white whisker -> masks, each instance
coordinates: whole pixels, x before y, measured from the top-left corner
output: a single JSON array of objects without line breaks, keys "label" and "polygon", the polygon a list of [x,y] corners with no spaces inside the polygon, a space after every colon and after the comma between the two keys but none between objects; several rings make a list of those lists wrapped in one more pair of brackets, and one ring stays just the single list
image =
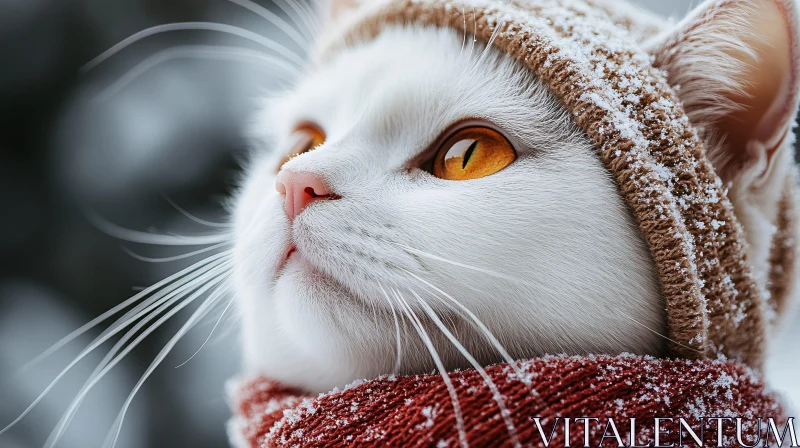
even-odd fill
[{"label": "white whisker", "polygon": [[428,334],[423,327],[422,323],[409,305],[399,292],[393,289],[394,295],[405,314],[407,315],[429,352],[443,380],[451,398],[452,403],[456,420],[460,443],[462,447],[467,448],[468,446],[463,416],[459,403],[457,394],[450,377]]},{"label": "white whisker", "polygon": [[206,266],[193,272],[192,274],[157,292],[151,297],[139,304],[119,318],[99,335],[96,340],[106,336],[110,332],[117,330],[120,326],[125,327],[147,315],[154,309],[158,307],[163,303],[168,301],[172,298],[180,295],[196,286],[204,281],[205,277],[215,275],[216,271],[222,268],[227,264],[227,256],[218,263]]},{"label": "white whisker", "polygon": [[462,1],[462,14],[464,26],[463,33],[463,38],[461,47],[459,55],[459,60],[463,54],[464,49],[466,44],[467,33],[467,29],[466,12],[464,5]]},{"label": "white whisker", "polygon": [[[404,269],[406,273],[422,283],[430,289],[429,292],[431,296],[440,300],[447,306],[457,312],[460,311],[467,315],[476,328],[497,351],[508,365],[514,372],[519,380],[529,386],[529,391],[535,399],[539,399],[539,392],[531,385],[527,375],[526,376],[522,370],[518,361],[513,359],[491,330],[468,308],[453,297],[434,285],[418,276]],[[448,300],[445,300],[437,294],[440,294]],[[452,308],[454,304],[456,308]]]},{"label": "white whisker", "polygon": [[480,56],[477,60],[475,66],[483,64],[488,56],[491,54],[492,47],[499,33],[501,27],[500,24],[496,24],[491,36],[488,40],[485,47]]},{"label": "white whisker", "polygon": [[473,27],[472,40],[470,52],[470,57],[471,57],[474,51],[475,45],[477,41],[477,19],[475,7],[473,5],[472,9]]},{"label": "white whisker", "polygon": [[297,30],[271,11],[252,1],[248,0],[226,0],[240,6],[258,15],[277,27],[296,43],[301,46],[307,46],[309,42],[308,36],[302,36],[296,32]]},{"label": "white whisker", "polygon": [[82,72],[88,72],[130,45],[148,37],[167,32],[193,30],[210,31],[237,36],[265,47],[285,57],[299,66],[303,66],[305,62],[301,57],[275,41],[253,32],[236,26],[211,22],[182,22],[154,26],[138,32],[123,40],[93,59],[83,66]]},{"label": "white whisker", "polygon": [[388,243],[400,247],[405,250],[427,258],[439,261],[455,266],[460,267],[482,273],[498,278],[518,283],[535,286],[541,290],[545,286],[530,281],[521,279],[494,271],[454,261],[425,252],[403,244],[397,243],[391,241],[383,240]]},{"label": "white whisker", "polygon": [[[523,284],[536,286],[541,289],[540,285],[534,285],[532,282],[489,270],[453,261],[401,244],[388,241],[388,243],[396,245],[408,251],[428,258],[447,263],[452,265],[487,274],[499,278]],[[622,316],[671,342],[675,343],[682,347],[699,353],[699,351],[690,347],[681,344],[643,324],[623,312],[620,312]],[[411,272],[405,271],[410,275],[415,276]],[[601,309],[596,311],[603,312]]]},{"label": "white whisker", "polygon": [[231,235],[227,233],[195,236],[185,236],[158,234],[154,234],[127,229],[110,222],[93,213],[88,213],[87,218],[100,230],[108,235],[124,241],[140,244],[171,246],[194,246],[213,245],[227,242],[231,240]]},{"label": "white whisker", "polygon": [[188,258],[190,258],[205,253],[220,249],[230,244],[228,243],[221,243],[216,245],[194,251],[184,254],[171,257],[157,258],[144,257],[135,253],[122,245],[122,250],[132,257],[140,261],[151,263],[164,263],[182,260]]},{"label": "white whisker", "polygon": [[234,302],[236,297],[234,296],[228,303],[223,310],[220,316],[217,320],[215,324],[207,337],[201,345],[187,360],[175,367],[176,369],[182,367],[190,362],[207,344],[222,321],[227,312]]},{"label": "white whisker", "polygon": [[693,351],[699,354],[703,354],[703,352],[701,351],[683,344],[665,335],[658,331],[653,329],[646,325],[629,316],[625,313],[621,313],[622,316],[627,319],[651,332],[680,347],[687,350]]},{"label": "white whisker", "polygon": [[[489,270],[446,259],[402,244],[386,241],[388,243],[393,244],[415,254],[432,259],[499,278],[523,284],[531,285],[534,283]],[[510,357],[500,344],[484,324],[479,321],[476,316],[459,302],[450,296],[413,273],[404,269],[405,272],[446,297],[450,301],[467,313],[475,322],[490,341],[501,353],[506,361],[510,363],[512,367],[518,370],[518,366],[516,362],[511,361]],[[689,350],[700,353],[700,351],[680,343],[638,321],[624,312],[619,312],[623,317],[672,343]],[[602,309],[596,311],[602,313]],[[520,371],[516,372],[521,375]]]},{"label": "white whisker", "polygon": [[[186,58],[235,61],[260,65],[270,69],[280,69],[281,80],[290,77],[298,78],[301,73],[294,67],[282,59],[274,56],[251,50],[233,47],[209,45],[184,45],[165,49],[151,55],[137,64],[109,86],[98,93],[93,99],[100,101],[106,101],[118,93],[141,76],[159,65],[172,60]],[[223,227],[212,223],[205,223],[213,227]]]},{"label": "white whisker", "polygon": [[[0,436],[14,426],[31,412],[38,404],[60,381],[69,371],[90,353],[133,322],[138,318],[129,319],[123,324],[118,325],[116,328],[106,330],[94,340],[89,346],[84,349],[64,368],[59,373],[31,404],[13,421],[4,428],[0,430]],[[207,272],[212,272],[222,266],[226,265],[226,260],[219,260],[203,267],[197,272],[193,272],[190,274],[194,280],[187,283],[160,300],[142,313],[146,313],[160,304],[174,297],[179,296],[184,290],[191,289],[198,284],[196,283],[204,282],[206,278],[197,278],[201,275]],[[70,337],[77,337],[78,332],[73,332]],[[86,331],[87,325],[78,330]],[[61,342],[57,345],[64,345]],[[53,353],[49,349],[48,352]]]},{"label": "white whisker", "polygon": [[463,345],[442,322],[433,309],[414,291],[410,290],[412,294],[417,300],[420,306],[440,330],[481,376],[492,393],[493,397],[499,408],[503,419],[509,433],[512,445],[516,447],[521,446],[517,435],[517,431],[510,417],[510,413],[498,388],[481,365]]},{"label": "white whisker", "polygon": [[73,401],[57,427],[51,434],[46,444],[46,448],[52,448],[57,442],[80,404],[85,397],[98,382],[129,353],[154,331],[180,311],[192,303],[199,297],[224,280],[224,268],[213,280],[202,279],[203,283],[195,292],[175,306],[157,321],[142,332],[134,341],[129,344],[97,374],[89,380],[82,390]]},{"label": "white whisker", "polygon": [[[203,302],[176,334],[165,346],[159,353],[132,390],[122,408],[106,440],[103,445],[105,447],[114,448],[118,439],[126,413],[136,395],[146,381],[155,370],[162,362],[180,340],[187,333],[195,326],[197,322],[205,316],[215,303],[217,299],[227,292],[227,288],[221,288],[216,291]],[[216,283],[210,283],[209,287],[214,286]]]},{"label": "white whisker", "polygon": [[51,346],[23,367],[19,373],[23,373],[51,355],[72,341],[106,320],[137,302],[148,295],[155,292],[186,275],[188,275],[208,264],[213,263],[224,257],[228,256],[230,253],[221,253],[207,258],[196,263],[189,267],[158,282],[152,286],[145,289],[129,299],[107,311],[71,333]]},{"label": "white whisker", "polygon": [[[79,407],[85,396],[83,393],[87,388],[91,387],[92,380],[102,373],[104,369],[129,340],[139,333],[142,328],[165,311],[183,299],[183,294],[177,292],[176,294],[147,308],[147,309],[138,315],[126,320],[124,317],[119,320],[125,323],[132,323],[143,317],[141,321],[137,322],[135,326],[128,331],[116,342],[89,376],[77,395],[82,398],[75,401],[75,410]],[[60,438],[61,432],[69,426],[75,414],[63,414],[58,424],[51,434],[51,438]],[[186,290],[194,289],[192,286]],[[203,278],[201,282],[206,281]]]},{"label": "white whisker", "polygon": [[470,310],[456,299],[410,271],[403,269],[404,272],[426,285],[446,298],[469,316],[472,321],[476,324],[487,339],[498,351],[503,358],[515,371],[522,379],[522,373],[517,362],[511,356],[484,323]]},{"label": "white whisker", "polygon": [[395,364],[393,368],[393,373],[398,373],[400,369],[402,361],[402,341],[400,328],[396,310],[394,305],[392,301],[388,299],[388,295],[384,289],[382,285],[379,285],[383,294],[387,299],[388,304],[391,310],[396,331],[396,359]]},{"label": "white whisker", "polygon": [[221,223],[213,222],[206,220],[200,218],[190,213],[166,195],[162,195],[165,201],[178,211],[180,213],[189,219],[199,224],[210,227],[219,228],[231,228],[233,224],[227,223]]},{"label": "white whisker", "polygon": [[310,10],[308,5],[305,3],[299,4],[294,0],[280,0],[272,2],[285,13],[292,18],[295,23],[299,25],[302,22],[305,27],[304,33],[308,38],[309,40],[313,40],[313,36],[319,33],[321,26],[314,12]]},{"label": "white whisker", "polygon": [[[541,290],[545,290],[542,285],[535,284],[532,282],[489,270],[446,259],[402,244],[386,241],[388,243],[393,244],[406,250],[425,257],[460,267],[518,283],[522,284],[535,286]],[[627,319],[670,342],[674,343],[683,348],[698,353],[703,353],[698,350],[680,343],[638,321],[623,311],[618,311],[619,315]],[[406,273],[425,283],[430,287],[435,289],[446,296],[460,307],[464,307],[460,303],[429,283],[407,270],[403,269]],[[600,308],[595,312],[604,313]],[[516,362],[512,365],[516,366]]]}]

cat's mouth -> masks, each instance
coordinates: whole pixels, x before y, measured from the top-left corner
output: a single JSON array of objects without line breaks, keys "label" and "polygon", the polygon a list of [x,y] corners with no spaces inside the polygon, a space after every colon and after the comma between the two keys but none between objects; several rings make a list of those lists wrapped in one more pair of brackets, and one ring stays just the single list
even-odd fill
[{"label": "cat's mouth", "polygon": [[291,241],[288,245],[278,269],[274,278],[275,283],[285,277],[290,281],[298,281],[302,279],[303,282],[311,281],[316,283],[321,282],[331,286],[335,284],[337,288],[345,287],[338,280],[326,273],[316,265],[313,261],[308,259],[300,249]]},{"label": "cat's mouth", "polygon": [[278,273],[282,272],[293,255],[297,252],[296,246],[292,243],[290,243],[288,248],[285,253],[277,271]]}]

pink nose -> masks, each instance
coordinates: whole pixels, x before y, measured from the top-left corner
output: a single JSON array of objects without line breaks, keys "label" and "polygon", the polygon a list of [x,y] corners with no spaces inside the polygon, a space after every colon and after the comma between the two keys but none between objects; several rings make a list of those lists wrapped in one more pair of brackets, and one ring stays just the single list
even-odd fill
[{"label": "pink nose", "polygon": [[335,195],[333,195],[323,179],[319,176],[315,174],[307,172],[296,172],[282,169],[278,176],[276,184],[276,188],[279,193],[285,195],[284,204],[284,209],[287,216],[290,220],[294,220],[308,205],[317,200],[330,199],[335,199]]}]

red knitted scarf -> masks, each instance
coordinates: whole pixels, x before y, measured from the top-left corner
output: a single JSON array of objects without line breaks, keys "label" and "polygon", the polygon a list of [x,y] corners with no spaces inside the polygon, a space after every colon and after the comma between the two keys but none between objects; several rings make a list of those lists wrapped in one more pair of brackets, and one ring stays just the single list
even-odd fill
[{"label": "red knitted scarf", "polygon": [[[545,440],[550,440],[550,446],[564,447],[567,436],[571,446],[584,446],[587,427],[590,446],[618,446],[617,432],[626,447],[631,445],[631,418],[636,418],[633,440],[640,446],[655,441],[655,418],[674,419],[659,421],[661,445],[678,444],[680,417],[709,446],[716,446],[718,424],[722,422],[724,446],[736,446],[736,416],[741,418],[744,442],[752,445],[758,436],[758,418],[773,418],[780,429],[787,423],[778,397],[769,391],[755,372],[739,364],[721,361],[658,360],[650,357],[605,356],[548,357],[521,362],[516,369],[506,363],[489,367],[485,370],[496,386],[509,418],[504,419],[495,396],[477,371],[469,370],[451,373],[450,378],[457,394],[466,440],[461,439],[451,396],[441,376],[433,374],[404,377],[391,376],[353,384],[343,389],[314,397],[282,386],[265,378],[246,379],[232,383],[229,392],[235,415],[229,425],[230,438],[237,448],[308,446],[428,446],[445,447],[460,446],[465,440],[470,447],[513,446],[513,437],[524,446],[545,446]],[[682,446],[699,446],[684,429]],[[565,418],[569,418],[569,437],[565,434]],[[708,420],[730,416],[731,420]],[[598,420],[576,420],[589,416]]]}]

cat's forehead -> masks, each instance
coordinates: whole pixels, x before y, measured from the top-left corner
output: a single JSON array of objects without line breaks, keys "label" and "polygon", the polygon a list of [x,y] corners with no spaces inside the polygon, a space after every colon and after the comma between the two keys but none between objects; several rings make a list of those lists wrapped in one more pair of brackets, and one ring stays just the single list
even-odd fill
[{"label": "cat's forehead", "polygon": [[500,69],[496,55],[484,55],[484,48],[449,30],[433,29],[389,29],[371,43],[342,52],[326,65],[312,72],[282,103],[280,109],[285,128],[301,121],[317,122],[333,141],[354,137],[372,142],[404,140],[410,150],[436,137],[436,133],[459,119],[499,117],[520,101],[518,83],[506,66]]}]

